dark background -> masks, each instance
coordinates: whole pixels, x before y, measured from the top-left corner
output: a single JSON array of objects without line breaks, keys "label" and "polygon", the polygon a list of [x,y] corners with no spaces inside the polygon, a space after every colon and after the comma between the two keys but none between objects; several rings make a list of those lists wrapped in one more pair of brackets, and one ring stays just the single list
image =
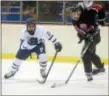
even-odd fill
[{"label": "dark background", "polygon": [[[14,22],[18,23],[18,22],[22,23],[25,22],[28,17],[34,17],[37,21],[39,23],[44,23],[55,24],[53,23],[58,24],[71,24],[71,19],[67,13],[66,11],[67,7],[72,6],[74,4],[80,2],[78,1],[1,1],[1,21],[4,22],[10,23]],[[93,2],[97,4],[97,3],[102,5],[105,9],[106,17],[106,23],[109,23],[109,1],[95,1],[97,2]]]}]

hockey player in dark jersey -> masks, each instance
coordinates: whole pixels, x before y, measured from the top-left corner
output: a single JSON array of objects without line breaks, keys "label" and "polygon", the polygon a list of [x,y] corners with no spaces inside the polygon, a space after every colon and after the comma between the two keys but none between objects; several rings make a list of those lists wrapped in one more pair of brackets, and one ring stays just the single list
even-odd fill
[{"label": "hockey player in dark jersey", "polygon": [[[82,59],[84,66],[85,73],[87,77],[88,82],[89,81],[93,80],[92,74],[94,75],[105,71],[104,66],[104,65],[101,61],[100,57],[96,54],[96,46],[100,41],[101,40],[100,33],[100,29],[98,27],[99,24],[103,24],[104,21],[103,21],[105,17],[105,15],[103,11],[100,7],[92,6],[90,9],[84,8],[81,6],[77,4],[70,8],[70,15],[72,19],[72,23],[77,31],[77,34],[81,42],[83,39],[85,42],[84,46],[82,47],[85,48],[85,47],[89,42],[90,44],[90,45],[87,50],[82,57]],[[97,68],[98,69],[93,69],[92,71],[92,62]]]}]

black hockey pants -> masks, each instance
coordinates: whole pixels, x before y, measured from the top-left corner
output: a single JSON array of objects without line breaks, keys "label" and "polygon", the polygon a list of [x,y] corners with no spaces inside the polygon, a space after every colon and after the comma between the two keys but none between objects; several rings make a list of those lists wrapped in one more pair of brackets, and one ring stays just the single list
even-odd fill
[{"label": "black hockey pants", "polygon": [[[100,57],[96,54],[96,46],[100,41],[101,39],[100,34],[100,30],[96,30],[98,31],[96,35],[95,36],[94,34],[93,41],[90,45],[88,49],[83,56],[82,59],[84,65],[84,69],[85,73],[89,73],[92,72],[92,63],[98,68],[100,68],[104,66],[102,65]],[[87,43],[91,42],[86,40],[85,39],[85,43],[83,49],[87,44]]]}]

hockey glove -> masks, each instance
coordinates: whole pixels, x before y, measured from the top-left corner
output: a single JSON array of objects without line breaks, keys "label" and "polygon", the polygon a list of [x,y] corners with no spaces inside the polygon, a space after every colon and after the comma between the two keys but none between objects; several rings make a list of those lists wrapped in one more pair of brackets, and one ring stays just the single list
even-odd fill
[{"label": "hockey glove", "polygon": [[38,43],[38,39],[36,38],[30,38],[28,42],[29,45],[37,45]]},{"label": "hockey glove", "polygon": [[59,52],[62,50],[62,46],[61,43],[58,42],[54,44],[55,48],[56,51]]},{"label": "hockey glove", "polygon": [[88,33],[88,34],[85,35],[81,38],[80,39],[78,43],[79,44],[84,40],[93,41],[93,35],[92,35]]},{"label": "hockey glove", "polygon": [[89,41],[93,41],[93,35],[89,34],[86,34],[85,39]]}]

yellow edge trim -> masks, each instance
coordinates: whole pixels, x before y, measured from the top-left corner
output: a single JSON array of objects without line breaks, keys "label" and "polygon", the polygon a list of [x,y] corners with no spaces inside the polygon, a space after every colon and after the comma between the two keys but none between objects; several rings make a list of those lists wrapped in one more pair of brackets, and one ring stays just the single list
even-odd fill
[{"label": "yellow edge trim", "polygon": [[[73,57],[69,56],[59,56],[56,58],[56,62],[65,62],[74,63],[81,58],[78,57],[75,57],[71,56]],[[2,55],[2,59],[14,59],[15,58],[15,54],[9,53],[3,53]],[[102,58],[102,62],[106,63],[104,64],[109,64],[109,59],[107,58]],[[36,57],[37,59],[37,57],[33,55],[32,58],[33,59],[28,58],[28,60],[37,60]],[[53,58],[53,56],[48,56],[48,60],[51,61]],[[82,61],[81,60],[81,62],[82,62]]]}]

